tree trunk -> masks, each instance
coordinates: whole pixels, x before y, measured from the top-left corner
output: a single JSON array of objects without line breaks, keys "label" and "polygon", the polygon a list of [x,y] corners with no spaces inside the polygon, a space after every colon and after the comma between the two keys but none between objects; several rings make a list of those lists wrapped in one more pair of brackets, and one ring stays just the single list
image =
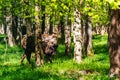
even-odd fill
[{"label": "tree trunk", "polygon": [[42,46],[41,40],[42,42],[41,38],[42,30],[40,26],[40,22],[39,15],[40,9],[39,8],[38,1],[36,1],[35,6],[35,13],[37,13],[35,16],[35,46],[36,60],[36,65],[38,66],[43,65],[43,59],[44,59]]},{"label": "tree trunk", "polygon": [[111,21],[108,34],[109,47],[110,59],[110,77],[113,77],[115,75],[120,78],[120,20],[119,22],[120,18],[119,20],[120,16],[120,9],[115,9],[117,10],[112,10],[111,13],[112,13],[111,16]]},{"label": "tree trunk", "polygon": [[92,55],[94,55],[92,45],[92,24],[90,20],[88,18],[88,45],[87,50],[87,54],[91,56]]},{"label": "tree trunk", "polygon": [[49,34],[52,34],[53,32],[53,26],[52,15],[50,15],[50,23]]},{"label": "tree trunk", "polygon": [[85,55],[83,56],[93,55],[94,53],[93,54],[92,41],[92,26],[91,22],[88,17],[87,15],[85,22],[85,36],[84,47],[84,51]]},{"label": "tree trunk", "polygon": [[65,37],[65,33],[64,30],[65,32],[64,28],[65,29],[63,20],[64,18],[62,15],[60,18],[60,22],[59,26],[61,31],[61,41],[64,45]]},{"label": "tree trunk", "polygon": [[74,21],[75,19],[74,24],[73,30],[74,36],[73,34],[74,40],[74,60],[78,63],[80,63],[82,60],[82,36],[81,32],[82,34],[81,29],[81,18],[80,20],[81,16],[80,13],[77,8],[76,10],[75,8],[74,15]]},{"label": "tree trunk", "polygon": [[27,34],[31,34],[32,30],[30,29],[32,28],[30,23],[30,19],[28,18],[26,19],[25,20],[26,24],[26,28],[27,32],[26,30]]},{"label": "tree trunk", "polygon": [[87,56],[87,52],[88,42],[89,41],[88,38],[89,38],[88,31],[88,18],[86,16],[86,19],[84,21],[84,52],[83,50],[84,55],[82,56],[86,57]]},{"label": "tree trunk", "polygon": [[96,34],[100,34],[100,28],[98,23],[96,23],[95,30]]},{"label": "tree trunk", "polygon": [[47,34],[49,33],[50,23],[50,17],[47,13],[45,16],[45,29],[44,33],[48,33]]},{"label": "tree trunk", "polygon": [[[45,10],[45,5],[42,5],[41,8],[41,12],[43,12],[42,15],[42,35],[45,31],[45,12],[44,14]],[[43,1],[44,1],[45,0],[43,0]]]},{"label": "tree trunk", "polygon": [[101,28],[100,34],[103,35],[106,33],[106,26],[103,24]]},{"label": "tree trunk", "polygon": [[64,30],[65,34],[65,47],[66,45],[65,54],[68,55],[72,55],[71,50],[71,23],[69,19],[69,16],[67,14],[66,18],[65,29],[64,27],[65,31]]},{"label": "tree trunk", "polygon": [[17,20],[20,19],[16,16],[13,16],[12,21],[12,25],[13,29],[12,27],[12,32],[15,42],[17,45],[21,45],[22,34],[21,31],[21,26],[19,25],[18,27],[18,23],[19,24],[21,23]]},{"label": "tree trunk", "polygon": [[0,34],[5,34],[5,30],[4,27],[5,27],[3,23],[1,23],[0,26]]},{"label": "tree trunk", "polygon": [[[29,17],[24,19],[26,20],[25,21],[26,31],[28,35],[31,35],[32,29],[31,25],[31,21]],[[30,6],[29,0],[25,0],[24,3],[28,6]],[[25,12],[26,17],[27,16],[31,15],[30,14],[27,9]]]},{"label": "tree trunk", "polygon": [[6,32],[7,30],[8,39],[8,43],[10,47],[13,47],[15,43],[14,40],[14,38],[12,32],[12,27],[13,29],[12,24],[12,15],[10,13],[7,17],[6,15],[6,21],[7,25],[6,23],[7,28]]},{"label": "tree trunk", "polygon": [[20,16],[18,16],[17,21],[18,21],[17,24],[18,24],[17,29],[18,35],[19,37],[17,39],[19,45],[21,45],[22,35],[21,23],[21,19]]}]

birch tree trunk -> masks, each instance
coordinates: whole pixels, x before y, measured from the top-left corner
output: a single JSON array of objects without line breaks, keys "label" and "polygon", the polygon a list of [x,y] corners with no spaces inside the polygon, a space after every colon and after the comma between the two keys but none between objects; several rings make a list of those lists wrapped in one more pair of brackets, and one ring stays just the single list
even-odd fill
[{"label": "birch tree trunk", "polygon": [[[31,32],[32,30],[30,18],[28,17],[29,18],[25,18],[25,23],[26,31],[28,35],[31,35]],[[30,1],[28,0],[24,0],[24,3],[28,6],[30,6]],[[27,9],[25,12],[26,17],[27,16],[31,15],[30,14]]]},{"label": "birch tree trunk", "polygon": [[46,14],[45,17],[45,29],[44,33],[49,33],[50,25],[50,15]]},{"label": "birch tree trunk", "polygon": [[38,0],[36,0],[35,5],[35,11],[36,15],[35,16],[35,46],[36,60],[36,65],[38,66],[43,65],[43,59],[44,59],[42,46],[41,40],[42,42],[41,38],[42,30],[40,24],[40,20],[39,15],[40,9],[38,4]]},{"label": "birch tree trunk", "polygon": [[100,35],[101,34],[102,35],[106,34],[106,27],[104,23],[101,27]]},{"label": "birch tree trunk", "polygon": [[27,32],[26,30],[27,34],[31,34],[32,31],[31,30],[32,26],[31,28],[30,19],[28,18],[26,19],[25,20],[26,24],[26,28]]},{"label": "birch tree trunk", "polygon": [[93,54],[92,41],[92,24],[89,17],[88,18],[88,14],[86,17],[85,24],[85,36],[84,34],[85,38],[84,45],[84,50],[85,56],[90,56],[88,55],[92,56],[94,53]]},{"label": "birch tree trunk", "polygon": [[12,32],[12,15],[10,14],[6,16],[6,22],[7,30],[6,30],[8,37],[8,43],[10,47],[13,47],[15,43],[14,38]]},{"label": "birch tree trunk", "polygon": [[100,34],[100,28],[98,23],[96,23],[96,27],[95,28],[96,34]]},{"label": "birch tree trunk", "polygon": [[21,45],[22,33],[20,23],[18,16],[13,16],[12,21],[12,27],[13,27],[12,31],[15,42],[17,45]]},{"label": "birch tree trunk", "polygon": [[87,50],[87,54],[91,56],[95,54],[93,53],[92,40],[92,24],[90,20],[88,18],[88,31],[87,29],[88,33],[88,43]]},{"label": "birch tree trunk", "polygon": [[20,16],[18,16],[18,20],[17,24],[18,24],[17,30],[19,38],[18,36],[17,39],[19,43],[17,44],[21,45],[22,35],[21,22]]},{"label": "birch tree trunk", "polygon": [[74,60],[78,63],[80,63],[82,60],[82,36],[81,32],[82,34],[81,29],[81,18],[80,20],[81,16],[80,13],[77,8],[76,10],[75,8],[74,15],[74,23],[73,32],[74,36],[73,34],[74,40]]},{"label": "birch tree trunk", "polygon": [[5,27],[3,23],[1,23],[0,26],[0,34],[5,34],[5,30],[4,27]]},{"label": "birch tree trunk", "polygon": [[65,31],[65,47],[66,45],[65,54],[68,55],[72,55],[71,50],[71,25],[68,15],[66,17],[66,21],[64,31],[65,29],[64,33]]},{"label": "birch tree trunk", "polygon": [[61,31],[61,38],[62,40],[61,41],[64,45],[65,37],[65,31],[64,33],[65,29],[64,31],[65,28],[63,20],[64,18],[62,15],[60,18],[60,22],[59,26]]}]

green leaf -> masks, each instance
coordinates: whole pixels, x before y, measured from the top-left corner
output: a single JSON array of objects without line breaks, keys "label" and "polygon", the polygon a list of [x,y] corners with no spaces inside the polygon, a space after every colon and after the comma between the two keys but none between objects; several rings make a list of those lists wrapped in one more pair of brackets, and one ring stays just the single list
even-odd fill
[{"label": "green leaf", "polygon": [[56,2],[56,0],[51,0],[51,2]]}]

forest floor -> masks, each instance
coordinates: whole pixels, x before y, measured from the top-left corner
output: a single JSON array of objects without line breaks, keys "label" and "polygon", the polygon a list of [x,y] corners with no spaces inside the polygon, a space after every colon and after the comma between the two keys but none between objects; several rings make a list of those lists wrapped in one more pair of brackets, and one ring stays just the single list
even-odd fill
[{"label": "forest floor", "polygon": [[[94,35],[93,38],[93,44],[94,54],[93,56],[89,56],[86,58],[84,58],[82,63],[80,64],[75,63],[73,60],[73,56],[66,56],[64,55],[65,47],[63,44],[59,44],[58,51],[57,55],[54,57],[53,62],[52,64],[48,63],[44,62],[46,63],[42,66],[41,67],[37,67],[29,65],[26,59],[24,61],[24,65],[21,65],[20,62],[21,55],[23,54],[23,50],[19,47],[17,46],[11,47],[13,48],[7,47],[7,46],[1,37],[0,38],[0,80],[108,80],[109,66],[110,68],[109,61],[109,55],[107,41],[107,35],[102,36],[100,35]],[[34,58],[32,58],[33,64],[34,62]]]}]

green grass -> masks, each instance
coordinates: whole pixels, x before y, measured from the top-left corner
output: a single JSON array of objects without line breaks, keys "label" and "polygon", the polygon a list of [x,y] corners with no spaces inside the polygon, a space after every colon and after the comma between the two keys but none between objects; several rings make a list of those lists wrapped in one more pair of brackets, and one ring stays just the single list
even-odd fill
[{"label": "green grass", "polygon": [[[58,50],[58,54],[54,57],[53,62],[52,64],[46,63],[43,66],[39,67],[34,67],[28,64],[28,63],[25,58],[24,65],[21,65],[20,62],[20,58],[23,53],[23,50],[20,48],[16,46],[12,48],[7,47],[7,51],[5,54],[5,43],[3,42],[1,42],[0,47],[0,80],[77,80],[81,78],[82,78],[85,80],[108,80],[109,64],[109,56],[107,44],[107,35],[102,36],[100,35],[94,35],[93,40],[93,46],[95,55],[94,56],[90,56],[82,60],[84,61],[80,64],[78,64],[73,61],[73,57],[67,56],[64,55],[65,46],[63,44],[59,44]],[[87,71],[87,73],[82,73],[85,71]],[[31,60],[34,62],[34,59]]]}]

